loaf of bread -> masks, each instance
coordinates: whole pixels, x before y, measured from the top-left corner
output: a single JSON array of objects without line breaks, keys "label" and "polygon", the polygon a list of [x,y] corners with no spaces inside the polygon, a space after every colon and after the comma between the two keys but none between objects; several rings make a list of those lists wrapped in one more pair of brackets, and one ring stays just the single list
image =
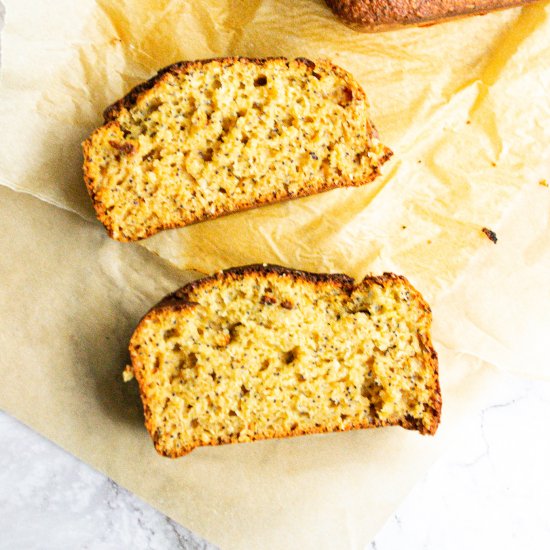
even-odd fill
[{"label": "loaf of bread", "polygon": [[326,0],[329,7],[346,23],[356,29],[368,32],[377,32],[397,29],[408,25],[424,26],[431,25],[446,20],[473,15],[482,15],[490,11],[514,7],[529,3],[536,0]]},{"label": "loaf of bread", "polygon": [[359,186],[374,179],[392,152],[380,142],[368,116],[368,103],[364,92],[349,73],[327,61],[275,58],[263,59],[226,58],[178,63],[161,70],[154,78],[136,87],[126,96],[105,111],[105,123],[84,142],[84,178],[98,217],[113,238],[122,241],[138,240],[152,235],[160,230],[182,226],[261,205],[312,194],[343,186]]},{"label": "loaf of bread", "polygon": [[431,313],[425,301],[404,277],[388,273],[377,277],[367,277],[358,284],[345,275],[308,273],[270,265],[253,265],[228,270],[187,285],[166,298],[146,314],[132,336],[130,346],[133,373],[139,384],[147,428],[159,453],[174,458],[185,454],[197,447],[316,433],[395,425],[427,434],[435,434],[440,419],[441,405],[437,358],[430,337]]}]

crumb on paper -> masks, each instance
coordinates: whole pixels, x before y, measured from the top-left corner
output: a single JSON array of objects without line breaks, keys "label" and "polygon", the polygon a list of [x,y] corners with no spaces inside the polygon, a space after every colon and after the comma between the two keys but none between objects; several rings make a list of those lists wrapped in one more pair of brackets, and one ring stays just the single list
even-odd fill
[{"label": "crumb on paper", "polygon": [[402,225],[402,229],[406,229],[408,227],[406,225]]},{"label": "crumb on paper", "polygon": [[128,382],[134,378],[134,374],[133,369],[131,365],[126,365],[126,366],[122,374],[122,377],[124,382]]},{"label": "crumb on paper", "polygon": [[491,162],[491,164],[494,168],[495,167],[498,165],[494,162]]},{"label": "crumb on paper", "polygon": [[496,233],[490,229],[483,226],[482,231],[487,237],[490,240],[494,243],[496,244],[498,239]]},{"label": "crumb on paper", "polygon": [[539,181],[539,185],[545,187],[549,187],[549,184],[546,179],[542,179],[540,180]]}]

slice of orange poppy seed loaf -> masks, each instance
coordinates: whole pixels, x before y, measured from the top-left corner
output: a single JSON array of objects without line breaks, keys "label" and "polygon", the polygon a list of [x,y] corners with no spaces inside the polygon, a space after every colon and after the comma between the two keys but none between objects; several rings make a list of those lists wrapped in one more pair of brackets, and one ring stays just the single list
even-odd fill
[{"label": "slice of orange poppy seed loaf", "polygon": [[441,407],[437,359],[430,337],[431,314],[428,305],[404,277],[387,273],[378,277],[367,277],[359,283],[344,275],[306,273],[276,266],[256,265],[228,270],[187,285],[166,298],[146,314],[133,334],[130,345],[133,372],[139,384],[147,426],[159,454],[175,458],[199,446],[391,425],[398,425],[427,434],[435,434],[439,422]]},{"label": "slice of orange poppy seed loaf", "polygon": [[143,239],[163,229],[178,227],[261,205],[312,194],[343,186],[358,186],[373,180],[379,173],[380,167],[391,155],[391,151],[381,144],[368,117],[368,104],[364,92],[349,73],[327,61],[313,62],[306,59],[270,58],[266,59],[225,58],[174,64],[160,71],[154,78],[136,87],[126,96],[105,111],[105,123],[84,142],[84,178],[98,217],[113,238],[122,241]]}]

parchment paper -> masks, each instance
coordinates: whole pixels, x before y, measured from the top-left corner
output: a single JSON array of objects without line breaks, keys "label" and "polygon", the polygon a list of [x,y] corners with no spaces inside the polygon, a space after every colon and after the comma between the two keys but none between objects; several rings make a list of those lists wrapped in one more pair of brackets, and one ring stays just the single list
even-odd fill
[{"label": "parchment paper", "polygon": [[550,85],[550,27],[547,3],[426,28],[371,35],[357,33],[340,24],[321,0],[288,0],[195,2],[134,0],[38,3],[31,11],[29,2],[7,2],[4,66],[0,99],[0,124],[10,138],[0,151],[1,181],[93,219],[90,203],[82,183],[80,143],[99,122],[103,108],[161,67],[177,60],[226,55],[329,57],[353,73],[366,90],[372,104],[372,115],[383,139],[396,153],[380,181],[360,189],[347,189],[251,211],[159,235],[142,243],[181,267],[208,272],[232,265],[262,261],[313,270],[342,271],[361,277],[369,270],[392,269],[412,274],[429,297],[452,283],[484,241],[480,228],[495,226],[520,188],[546,177],[550,159],[550,108],[547,91]]},{"label": "parchment paper", "polygon": [[70,213],[0,187],[0,246],[3,253],[0,269],[2,314],[0,318],[0,406],[190,528],[225,549],[238,548],[363,548],[414,482],[450,440],[472,412],[483,391],[499,379],[478,359],[454,352],[436,342],[441,359],[445,410],[444,422],[434,439],[396,428],[296,438],[197,450],[176,462],[157,456],[144,427],[136,387],[122,383],[120,372],[127,359],[126,348],[130,334],[144,311],[168,291],[188,281],[190,276],[176,270],[141,247],[123,247],[107,238],[101,229]]},{"label": "parchment paper", "polygon": [[[498,383],[497,367],[548,377],[549,367],[543,344],[549,331],[550,190],[540,183],[550,178],[550,27],[547,3],[428,28],[373,35],[360,35],[339,24],[320,0],[184,2],[103,2],[58,0],[49,3],[7,1],[0,87],[0,183],[76,213],[81,217],[0,187],[0,304],[1,375],[0,406],[143,497],[185,525],[225,548],[308,548],[363,547],[427,465],[455,435],[487,388]],[[128,338],[141,315],[161,296],[197,274],[177,270],[173,265],[206,271],[254,261],[271,261],[305,269],[343,271],[356,276],[389,269],[407,275],[433,305],[435,343],[439,352],[444,395],[444,421],[434,440],[396,429],[327,435],[200,450],[174,463],[156,456],[143,426],[136,387],[120,382]],[[110,242],[95,219],[81,178],[79,142],[100,122],[101,109],[159,68],[176,60],[230,54],[327,56],[351,71],[366,88],[381,137],[397,153],[381,179],[365,188],[336,191],[165,233],[141,244],[171,261],[171,265],[139,246]],[[499,241],[495,246],[481,232],[482,226],[496,230]]]}]

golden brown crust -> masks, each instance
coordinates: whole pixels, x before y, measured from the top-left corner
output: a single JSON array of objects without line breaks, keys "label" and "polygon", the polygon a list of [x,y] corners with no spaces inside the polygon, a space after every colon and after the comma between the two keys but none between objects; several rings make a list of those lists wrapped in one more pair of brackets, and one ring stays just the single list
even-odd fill
[{"label": "golden brown crust", "polygon": [[97,199],[94,189],[94,177],[91,171],[90,166],[92,162],[91,156],[92,140],[92,135],[87,140],[82,143],[83,156],[84,160],[83,167],[83,178],[89,195],[92,201],[92,204],[98,219],[105,227],[110,237],[112,237],[112,228],[103,203]]},{"label": "golden brown crust", "polygon": [[346,23],[356,29],[369,32],[377,32],[396,29],[405,26],[427,26],[441,21],[474,15],[482,15],[490,11],[505,9],[530,3],[536,0],[402,0],[326,0],[329,7]]},{"label": "golden brown crust", "polygon": [[[216,64],[225,68],[236,63],[249,63],[261,66],[267,62],[280,62],[282,67],[288,68],[291,61],[301,64],[313,71],[317,65],[326,67],[344,79],[355,97],[367,102],[365,93],[359,85],[346,71],[327,60],[315,62],[305,58],[296,58],[292,60],[282,57],[258,58],[228,57],[210,59],[178,62],[159,70],[155,76],[135,87],[121,99],[105,109],[104,114],[105,124],[94,131],[87,140],[83,142],[83,177],[98,218],[104,225],[110,237],[123,242],[127,242],[145,239],[161,231],[190,225],[242,211],[312,195],[343,187],[358,187],[369,183],[378,177],[381,166],[391,158],[394,153],[384,145],[382,154],[377,158],[368,177],[352,179],[344,174],[336,181],[311,181],[296,192],[274,193],[252,202],[242,201],[229,211],[220,206],[213,205],[210,213],[192,217],[185,221],[174,221],[170,222],[161,220],[154,226],[146,227],[141,237],[129,237],[116,230],[104,204],[96,196],[95,190],[97,177],[94,173],[92,156],[93,138],[109,128],[120,129],[120,124],[117,119],[122,112],[135,106],[147,92],[159,85],[170,75],[188,72],[208,64]],[[378,134],[372,122],[367,121],[367,136],[377,138]],[[124,153],[130,155],[136,152],[128,147]]]},{"label": "golden brown crust", "polygon": [[[227,436],[218,440],[180,448],[176,451],[167,450],[155,432],[146,397],[146,381],[143,375],[143,368],[136,347],[141,339],[141,332],[147,320],[163,313],[168,310],[174,311],[194,308],[197,304],[189,299],[190,295],[198,290],[205,291],[210,287],[229,278],[240,278],[248,276],[266,277],[272,274],[282,275],[296,281],[303,281],[315,285],[331,284],[351,295],[354,289],[362,285],[379,285],[386,288],[391,282],[401,282],[406,286],[412,298],[424,314],[422,322],[427,321],[427,326],[431,326],[431,309],[422,296],[404,276],[386,272],[379,276],[366,276],[358,285],[352,277],[342,274],[331,274],[307,272],[270,264],[254,264],[225,270],[189,283],[164,298],[143,316],[132,337],[129,349],[135,376],[138,383],[144,407],[145,425],[153,440],[158,454],[172,458],[185,455],[198,446],[208,446],[239,442]],[[427,425],[420,419],[410,416],[394,421],[381,421],[377,418],[372,421],[354,423],[344,428],[337,427],[333,429],[322,426],[309,430],[298,429],[283,433],[276,432],[252,437],[251,441],[276,438],[284,438],[311,434],[389,426],[400,426],[406,429],[415,430],[424,435],[435,435],[440,421],[442,404],[438,372],[438,358],[428,333],[422,336],[422,341],[430,371],[434,373],[434,390],[431,396],[429,406],[432,413],[432,422]]]}]

